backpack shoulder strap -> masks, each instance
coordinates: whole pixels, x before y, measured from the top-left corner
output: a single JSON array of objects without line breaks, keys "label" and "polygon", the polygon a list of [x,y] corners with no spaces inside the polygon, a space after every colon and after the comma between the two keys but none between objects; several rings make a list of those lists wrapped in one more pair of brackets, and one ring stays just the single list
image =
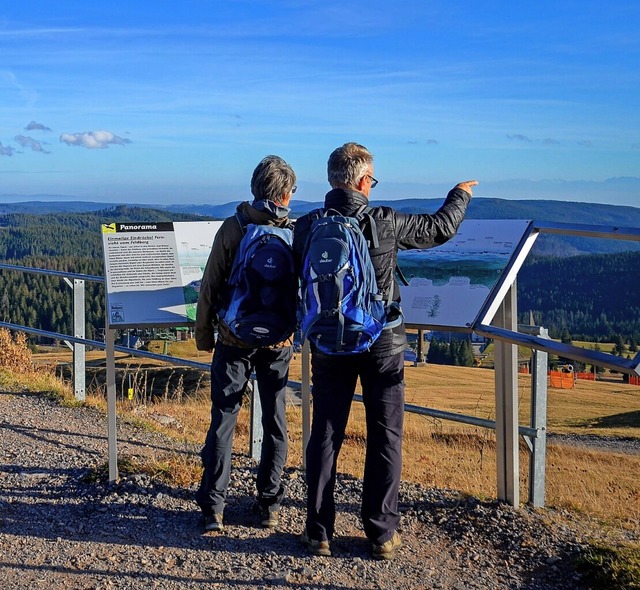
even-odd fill
[{"label": "backpack shoulder strap", "polygon": [[372,208],[367,205],[362,205],[357,211],[354,216],[358,221],[362,231],[366,238],[365,229],[368,225],[369,229],[370,239],[368,239],[368,246],[371,250],[379,247],[379,239],[377,231],[377,226],[375,220],[371,214]]},{"label": "backpack shoulder strap", "polygon": [[234,216],[238,223],[240,227],[241,231],[243,235],[246,233],[248,222],[240,212],[240,211],[236,210]]}]

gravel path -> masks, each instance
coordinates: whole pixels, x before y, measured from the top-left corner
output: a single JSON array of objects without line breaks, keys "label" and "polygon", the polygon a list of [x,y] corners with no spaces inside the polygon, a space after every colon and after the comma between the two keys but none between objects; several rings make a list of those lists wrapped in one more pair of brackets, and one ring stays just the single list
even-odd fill
[{"label": "gravel path", "polygon": [[[66,408],[43,396],[0,393],[0,446],[3,456],[0,471],[0,587],[10,589],[130,589],[163,588],[267,589],[271,588],[330,589],[498,589],[562,590],[586,588],[572,564],[581,547],[570,525],[550,523],[549,513],[468,498],[452,491],[428,489],[403,484],[401,495],[403,550],[394,562],[372,561],[358,518],[361,481],[345,476],[339,477],[337,537],[332,546],[334,558],[308,557],[297,538],[302,529],[305,487],[300,470],[287,470],[289,494],[279,531],[258,529],[252,509],[255,469],[249,458],[234,456],[233,478],[225,514],[226,532],[202,535],[192,490],[168,486],[141,475],[126,476],[115,485],[89,481],[97,466],[107,462],[106,417],[88,408]],[[162,456],[172,452],[190,455],[198,451],[152,432],[119,423],[119,451],[122,456]]]},{"label": "gravel path", "polygon": [[546,435],[548,443],[553,444],[575,446],[594,450],[610,452],[615,452],[627,454],[640,454],[640,439],[638,438],[571,434],[550,434]]}]

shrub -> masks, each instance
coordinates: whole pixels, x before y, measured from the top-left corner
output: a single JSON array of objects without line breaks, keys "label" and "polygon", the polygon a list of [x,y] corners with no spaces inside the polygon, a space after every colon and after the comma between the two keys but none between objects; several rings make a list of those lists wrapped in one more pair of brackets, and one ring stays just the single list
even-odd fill
[{"label": "shrub", "polygon": [[0,368],[4,368],[14,373],[24,373],[32,370],[32,354],[29,348],[25,334],[18,332],[12,337],[11,333],[6,329],[0,327]]}]

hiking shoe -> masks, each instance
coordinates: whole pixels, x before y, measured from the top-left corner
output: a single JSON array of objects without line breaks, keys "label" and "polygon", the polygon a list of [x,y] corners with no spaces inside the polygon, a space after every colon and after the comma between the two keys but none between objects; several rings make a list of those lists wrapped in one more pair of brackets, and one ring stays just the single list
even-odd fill
[{"label": "hiking shoe", "polygon": [[223,513],[215,513],[204,517],[204,532],[219,532],[224,530],[223,519]]},{"label": "hiking shoe", "polygon": [[301,539],[302,543],[306,546],[308,550],[312,555],[321,556],[331,556],[331,552],[329,542],[326,540],[316,540],[309,537],[306,528],[302,534]]},{"label": "hiking shoe", "polygon": [[259,513],[260,525],[265,528],[276,528],[279,523],[279,510],[272,507],[259,507]]},{"label": "hiking shoe", "polygon": [[395,530],[392,537],[387,541],[381,544],[372,543],[372,554],[375,559],[384,560],[391,560],[395,558],[397,550],[401,547],[402,543],[400,535]]}]

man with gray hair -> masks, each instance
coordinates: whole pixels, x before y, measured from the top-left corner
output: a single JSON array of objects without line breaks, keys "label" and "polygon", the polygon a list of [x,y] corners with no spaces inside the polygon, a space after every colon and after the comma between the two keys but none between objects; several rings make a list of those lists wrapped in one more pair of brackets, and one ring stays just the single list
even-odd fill
[{"label": "man with gray hair", "polygon": [[[204,469],[196,500],[202,511],[205,531],[222,531],[224,506],[230,479],[233,435],[244,392],[251,373],[255,370],[262,409],[262,422],[264,437],[257,475],[257,505],[261,525],[270,528],[277,527],[280,506],[286,490],[281,480],[288,449],[285,394],[292,351],[291,333],[284,336],[283,341],[265,347],[243,341],[222,316],[231,296],[229,281],[233,265],[247,226],[274,226],[288,231],[290,240],[289,202],[296,189],[296,176],[291,166],[280,157],[271,155],[264,158],[254,170],[251,182],[253,203],[245,202],[238,205],[236,214],[226,219],[218,231],[203,275],[197,307],[195,335],[197,349],[214,353],[211,366],[211,422],[201,454]],[[275,302],[284,307],[295,307],[295,282],[287,301]],[[217,326],[218,340],[213,337]]]},{"label": "man with gray hair", "polygon": [[311,554],[331,556],[330,542],[334,536],[335,514],[334,490],[338,455],[343,442],[352,399],[358,378],[361,384],[366,416],[367,435],[361,513],[365,534],[371,543],[373,557],[377,559],[393,559],[402,542],[397,531],[400,520],[398,509],[398,494],[401,472],[404,400],[404,352],[407,343],[404,325],[401,320],[399,289],[394,277],[398,249],[426,249],[442,244],[454,236],[464,217],[476,181],[462,182],[450,191],[444,203],[435,214],[405,214],[388,207],[369,207],[369,193],[379,183],[374,177],[373,156],[365,147],[356,143],[347,143],[333,151],[328,160],[328,179],[332,189],[326,196],[323,210],[312,212],[296,220],[293,245],[297,268],[301,270],[307,241],[314,220],[328,210],[332,214],[355,218],[363,209],[374,221],[366,229],[374,227],[378,238],[370,240],[369,253],[375,272],[378,291],[383,301],[392,302],[388,307],[387,326],[366,352],[338,355],[322,352],[311,343],[313,414],[311,433],[306,452],[306,469],[308,489],[306,527],[301,538]]}]

